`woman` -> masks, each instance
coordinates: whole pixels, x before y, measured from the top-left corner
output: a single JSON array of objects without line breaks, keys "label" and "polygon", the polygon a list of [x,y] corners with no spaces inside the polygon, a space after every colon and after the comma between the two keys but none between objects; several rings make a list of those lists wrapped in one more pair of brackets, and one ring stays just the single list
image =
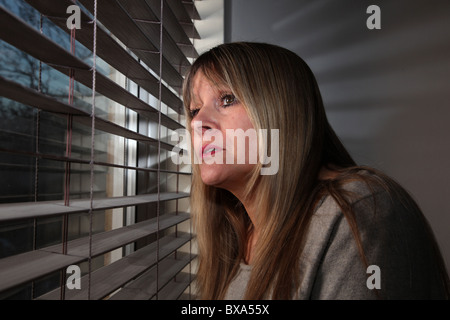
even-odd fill
[{"label": "woman", "polygon": [[[317,84],[311,71],[302,59],[290,51],[273,45],[257,43],[232,43],[218,46],[203,54],[196,60],[186,78],[183,92],[188,128],[192,134],[195,157],[191,193],[191,203],[198,243],[199,259],[197,280],[200,299],[447,299],[449,295],[449,281],[441,255],[426,220],[410,196],[393,180],[374,169],[357,166],[328,123]],[[259,161],[248,161],[252,155],[248,147],[243,161],[239,161],[235,138],[226,131],[238,130],[259,132],[263,129],[277,133],[279,140],[267,138],[267,146],[258,135],[259,148],[270,150],[270,144],[278,143],[278,171],[274,174],[261,174],[265,163],[259,154]]]}]

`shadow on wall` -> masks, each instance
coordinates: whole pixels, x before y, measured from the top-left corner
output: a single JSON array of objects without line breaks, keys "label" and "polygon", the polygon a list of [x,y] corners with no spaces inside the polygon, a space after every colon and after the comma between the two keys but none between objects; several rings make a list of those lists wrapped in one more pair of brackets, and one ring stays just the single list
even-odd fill
[{"label": "shadow on wall", "polygon": [[[231,26],[229,41],[256,41],[274,43],[295,51],[308,63],[318,80],[330,122],[357,162],[381,169],[401,183],[419,203],[434,230],[450,273],[450,204],[448,200],[450,185],[450,142],[450,89],[450,21],[448,17],[450,2],[446,0],[419,1],[401,0],[395,2],[383,0],[374,1],[330,0],[305,1],[293,0],[274,1],[266,0],[247,0],[243,1],[231,1],[230,15],[226,20]],[[366,26],[368,5],[377,4],[381,10],[381,30],[369,30]]]}]

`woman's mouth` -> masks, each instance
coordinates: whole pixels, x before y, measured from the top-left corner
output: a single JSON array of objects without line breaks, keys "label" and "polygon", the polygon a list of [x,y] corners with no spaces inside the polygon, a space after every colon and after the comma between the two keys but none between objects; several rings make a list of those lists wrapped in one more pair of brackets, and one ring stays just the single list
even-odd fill
[{"label": "woman's mouth", "polygon": [[202,147],[202,157],[209,156],[214,156],[216,153],[217,152],[223,151],[223,149],[218,147],[214,145],[206,145]]}]

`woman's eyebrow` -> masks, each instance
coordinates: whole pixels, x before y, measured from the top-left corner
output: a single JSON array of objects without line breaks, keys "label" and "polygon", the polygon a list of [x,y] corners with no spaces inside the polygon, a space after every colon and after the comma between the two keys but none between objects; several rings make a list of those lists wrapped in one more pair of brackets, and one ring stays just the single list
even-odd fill
[{"label": "woman's eyebrow", "polygon": [[226,92],[232,92],[231,88],[230,87],[230,86],[224,84],[220,84],[215,87],[215,91],[220,94]]},{"label": "woman's eyebrow", "polygon": [[[201,104],[201,100],[202,99],[198,99],[198,97],[192,90],[191,95],[191,99],[189,108],[190,107],[193,105],[197,107],[197,106]],[[198,101],[200,100],[200,102]]]}]

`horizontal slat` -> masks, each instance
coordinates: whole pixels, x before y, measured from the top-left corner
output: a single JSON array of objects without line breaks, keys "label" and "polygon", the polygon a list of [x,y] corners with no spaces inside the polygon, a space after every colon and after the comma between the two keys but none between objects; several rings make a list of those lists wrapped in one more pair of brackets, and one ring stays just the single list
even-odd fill
[{"label": "horizontal slat", "polygon": [[[112,122],[107,121],[100,118],[95,118],[95,129],[105,132],[113,134],[130,139],[138,141],[157,147],[159,146],[163,149],[170,151],[178,152],[182,150],[175,146],[162,141],[157,140],[152,138],[124,128]],[[73,119],[84,125],[89,126],[92,124],[91,118],[86,117],[74,116]]]},{"label": "horizontal slat", "polygon": [[171,1],[167,1],[167,3],[171,10],[189,38],[196,39],[200,39],[200,35],[195,27],[193,22],[189,15],[186,11],[186,7],[183,5],[182,1],[177,1],[169,0]]},{"label": "horizontal slat", "polygon": [[[12,149],[8,151],[7,147],[13,148],[18,145],[29,145],[30,141],[34,141],[36,139],[35,132],[26,132],[26,133],[8,130],[6,127],[4,131],[0,127],[0,138],[3,143],[0,150],[4,152],[17,153],[14,151],[27,155],[26,150],[16,150]],[[47,135],[43,137],[43,133],[39,138],[40,150],[59,150],[62,154],[66,148],[66,141],[57,140],[55,136],[51,136]],[[91,147],[78,144],[71,144],[71,150],[73,154],[90,154],[91,150]],[[64,132],[67,128],[67,119],[57,119],[62,121],[52,121],[52,125],[51,129],[57,132]],[[92,129],[84,126],[77,126],[72,128],[74,133],[80,135],[90,136]],[[107,154],[107,150],[102,150],[96,149],[96,155],[103,155]],[[96,132],[97,136],[101,132]],[[34,113],[29,110],[31,115]],[[55,157],[58,151],[56,151],[56,152]]]},{"label": "horizontal slat", "polygon": [[[21,203],[0,204],[0,222],[23,219],[39,218],[57,215],[77,213],[88,212],[90,209],[90,199],[75,199],[70,201],[70,206],[64,206],[64,200]],[[99,199],[94,199],[92,204],[93,210],[101,210],[108,209],[152,203],[152,202],[173,200],[188,197],[189,193],[180,193],[166,192],[168,193],[154,194],[149,194],[132,196],[118,197],[114,197]]]},{"label": "horizontal slat", "polygon": [[180,297],[190,284],[192,275],[187,273],[180,273],[177,277],[170,282],[163,288],[159,291],[157,298],[159,300],[176,300],[180,298]]},{"label": "horizontal slat", "polygon": [[201,20],[201,18],[194,3],[194,1],[190,0],[183,0],[181,1],[187,13],[191,19],[196,20]]},{"label": "horizontal slat", "polygon": [[[199,57],[197,51],[183,28],[180,24],[175,15],[172,11],[166,0],[163,0],[163,25],[165,30],[169,33],[171,37],[180,47],[186,57],[195,58]],[[145,2],[151,9],[159,21],[161,21],[160,14],[161,0],[145,0]],[[132,0],[135,1],[140,1],[138,0]]]},{"label": "horizontal slat", "polygon": [[[81,278],[81,290],[65,290],[65,300],[84,300],[88,299],[89,280],[90,282],[90,299],[96,300],[104,298],[128,282],[142,274],[157,263],[159,258],[160,261],[189,241],[192,237],[188,234],[183,234],[177,237],[171,236],[167,236],[160,239],[159,242],[155,242],[120,259],[106,266],[93,271],[90,278],[86,275]],[[59,299],[59,289],[58,289],[40,297],[40,299]]]},{"label": "horizontal slat", "polygon": [[78,263],[83,259],[79,257],[47,252],[37,250],[1,259],[0,262],[0,292],[28,282],[56,271],[69,265]]},{"label": "horizontal slat", "polygon": [[[135,59],[116,41],[105,31],[100,26],[97,30],[97,44],[96,49],[97,55],[107,62],[113,67],[157,98],[159,94],[159,81]],[[63,0],[53,1],[51,6],[48,0],[26,0],[40,12],[45,15],[54,23],[66,32],[70,34],[70,30],[66,27],[66,18],[67,20],[66,8],[73,3],[69,0]],[[89,17],[83,12],[81,12],[81,19],[82,23],[81,28],[76,30],[75,39],[92,51],[93,46],[93,29],[89,21]],[[164,88],[162,89],[163,100],[178,112],[184,112],[180,106],[180,100]],[[181,125],[169,118],[163,117],[162,124],[171,129],[179,128]],[[152,120],[158,122],[155,112],[148,112],[147,116]]]},{"label": "horizontal slat", "polygon": [[[178,224],[189,219],[189,213],[183,213],[185,212],[176,214],[172,213],[162,215],[159,219],[159,221],[155,218],[144,221],[128,226],[109,231],[99,233],[92,236],[92,241],[87,237],[77,239],[67,242],[67,254],[76,256],[89,257],[90,243],[92,243],[91,252],[91,256],[96,256],[113,250],[155,233],[159,230],[164,230],[170,227]],[[62,253],[62,244],[51,246],[40,250],[44,251]]]},{"label": "horizontal slat", "polygon": [[[0,148],[0,152],[8,153],[13,154],[24,156],[35,157],[41,159],[51,160],[65,162],[80,164],[91,164],[90,160],[76,159],[68,157],[46,154],[16,150]],[[122,165],[104,162],[97,161],[93,161],[92,164],[95,166],[101,166],[132,170],[147,172],[158,172],[170,174],[193,175],[191,172],[186,172],[169,170],[152,168],[138,167]],[[164,160],[159,163],[164,164]],[[172,161],[167,159],[166,161]]]},{"label": "horizontal slat", "polygon": [[[73,119],[78,122],[86,126],[90,127],[92,123],[91,114],[88,113],[68,104],[59,101],[52,97],[43,94],[35,90],[6,79],[0,76],[0,96],[8,98],[33,107],[59,114],[69,114],[74,116]],[[157,140],[132,131],[122,127],[114,123],[99,118],[95,118],[95,128],[104,132],[147,143],[154,146],[158,146],[158,142]],[[180,151],[174,146],[164,142],[160,142],[161,148],[171,151]]]},{"label": "horizontal slat", "polygon": [[[22,20],[18,18],[2,7],[0,7],[0,38],[21,50],[50,65],[55,69],[69,76],[70,68],[75,68],[75,80],[90,88],[92,87],[92,74],[91,67],[30,26]],[[157,110],[153,108],[105,76],[96,71],[96,91],[126,107],[130,108],[137,112],[152,112],[157,114]],[[170,95],[174,97],[175,107],[163,99],[163,101],[176,110],[182,107],[181,100],[167,89]],[[161,118],[166,118],[163,114]]]},{"label": "horizontal slat", "polygon": [[[98,0],[97,9],[97,19],[126,46],[132,51],[147,65],[159,75],[159,54],[158,50],[159,44],[159,38],[156,44],[155,39],[151,39],[132,19],[120,3],[115,0]],[[182,82],[182,77],[172,64],[163,55],[170,52],[167,50],[163,50],[162,78],[171,86],[180,90]],[[79,0],[79,2],[91,12],[93,12],[94,4],[94,0]],[[182,62],[176,62],[181,64]]]},{"label": "horizontal slat", "polygon": [[[138,0],[117,0],[135,22],[148,37],[153,40],[154,45],[159,51],[160,24],[154,22],[161,22],[160,18],[161,10],[161,0],[150,0],[146,1]],[[163,41],[163,54],[173,65],[185,67],[189,67],[190,64],[186,57],[186,56],[178,45],[177,41],[186,45],[191,46],[191,43],[180,26],[179,30],[182,32],[174,35],[179,37],[176,41],[166,29],[171,26],[169,18],[168,20],[163,20]],[[170,13],[170,9],[163,1],[163,12]],[[172,13],[173,21],[176,21]],[[183,39],[179,36],[184,35]]]},{"label": "horizontal slat", "polygon": [[21,50],[30,53],[32,51],[32,55],[43,61],[51,60],[53,64],[62,66],[66,65],[76,69],[82,70],[83,69],[87,70],[91,69],[84,62],[73,56],[64,49],[55,43],[22,20],[0,5],[0,38],[15,46],[19,46],[20,49],[27,48],[29,51]]},{"label": "horizontal slat", "polygon": [[91,116],[84,111],[65,103],[59,101],[52,97],[47,96],[33,89],[24,86],[18,83],[8,80],[0,75],[0,96],[34,107],[35,106],[39,106],[43,110],[60,114],[69,114],[83,116]]},{"label": "horizontal slat", "polygon": [[[136,279],[126,285],[113,295],[109,300],[150,300],[156,293],[156,287],[158,282],[159,289],[165,285],[183,269],[187,265],[195,258],[195,256],[181,253],[177,253],[177,258],[169,257],[163,260],[158,266],[158,268],[154,267]],[[155,281],[157,277],[158,281]]]},{"label": "horizontal slat", "polygon": [[[62,245],[60,244],[20,254],[6,258],[0,260],[0,291],[6,290],[56,271],[69,265],[78,263],[89,258],[89,251],[90,241],[89,237],[85,237],[67,242],[67,253],[62,255]],[[113,250],[147,236],[155,233],[159,230],[164,230],[189,219],[189,213],[179,213],[162,215],[159,222],[155,218],[132,225],[109,231],[96,234],[92,236],[92,248],[90,253],[93,257]]]}]

